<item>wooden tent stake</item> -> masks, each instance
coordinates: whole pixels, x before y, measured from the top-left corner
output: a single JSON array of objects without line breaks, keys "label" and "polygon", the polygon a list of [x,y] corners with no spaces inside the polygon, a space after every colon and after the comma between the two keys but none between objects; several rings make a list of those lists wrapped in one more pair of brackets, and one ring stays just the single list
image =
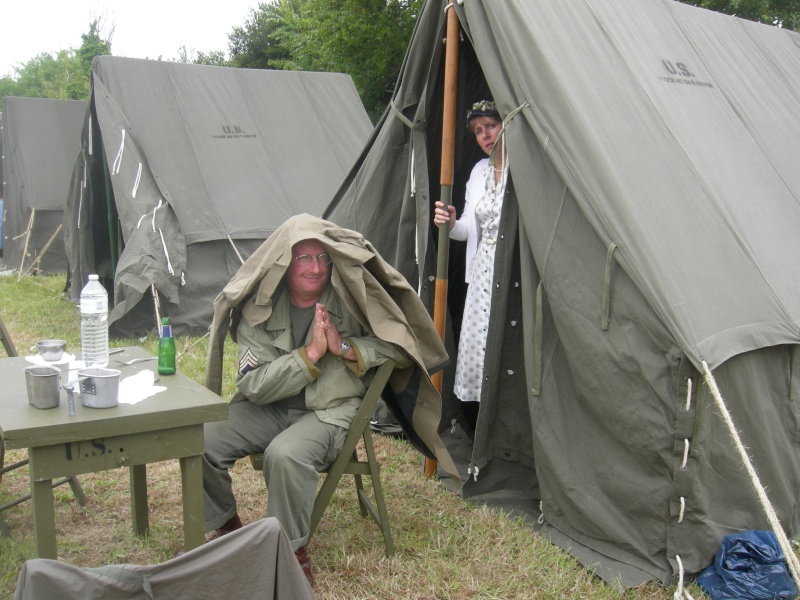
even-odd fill
[{"label": "wooden tent stake", "polygon": [[151,292],[153,299],[154,303],[154,307],[156,319],[156,328],[157,332],[160,332],[161,319],[160,314],[160,303],[157,290],[154,284],[151,284]]},{"label": "wooden tent stake", "polygon": [[34,221],[35,213],[35,209],[32,209],[26,233],[26,239],[22,255],[22,257],[18,273],[18,282],[21,281],[23,274],[23,270],[25,258],[27,254],[29,241],[30,241],[30,235]]},{"label": "wooden tent stake", "polygon": [[28,268],[25,273],[26,275],[34,270],[40,264],[43,257],[56,238],[63,226],[63,224],[60,224],[51,236],[36,258]]}]

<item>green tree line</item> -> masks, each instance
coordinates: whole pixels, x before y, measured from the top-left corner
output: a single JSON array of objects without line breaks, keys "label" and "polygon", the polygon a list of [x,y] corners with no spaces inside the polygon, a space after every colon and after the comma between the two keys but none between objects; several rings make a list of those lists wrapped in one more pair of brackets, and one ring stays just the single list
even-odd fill
[{"label": "green tree line", "polygon": [[[221,50],[190,52],[184,47],[178,48],[178,61],[246,68],[340,72],[351,75],[366,109],[375,122],[390,99],[416,19],[425,0],[273,0],[260,3],[252,9],[241,26],[234,27],[229,34],[228,56]],[[92,60],[96,55],[112,54],[111,34],[103,36],[101,24],[96,20],[91,22],[77,50],[62,51],[55,55],[42,53],[15,70],[15,75],[0,78],[0,95],[32,96],[68,99],[88,98]],[[800,0],[684,0],[685,3],[759,22],[795,30],[800,23]]]},{"label": "green tree line", "polygon": [[686,0],[684,3],[754,21],[795,30],[800,24],[800,3],[796,0],[710,0],[690,1]]},{"label": "green tree line", "polygon": [[63,50],[54,55],[46,52],[39,54],[20,67],[15,68],[16,76],[6,75],[0,78],[0,96],[17,96],[80,100],[88,98],[90,84],[92,59],[97,55],[111,54],[110,41],[102,38],[100,19],[90,22],[87,33],[81,35],[81,43],[78,49]]}]

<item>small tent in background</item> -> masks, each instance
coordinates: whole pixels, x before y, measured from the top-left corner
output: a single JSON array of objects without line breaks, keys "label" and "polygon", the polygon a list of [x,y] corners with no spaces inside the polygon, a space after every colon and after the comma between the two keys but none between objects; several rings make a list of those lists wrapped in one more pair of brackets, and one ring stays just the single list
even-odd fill
[{"label": "small tent in background", "polygon": [[31,268],[47,273],[65,272],[67,268],[62,227],[63,216],[75,157],[80,148],[80,135],[87,105],[86,101],[80,101],[19,97],[4,97],[2,114],[3,182],[3,248],[5,265],[24,273]]},{"label": "small tent in background", "polygon": [[[0,258],[2,255],[3,246],[2,225],[4,219],[3,206],[3,149],[2,122],[3,116],[0,110]],[[0,262],[0,266],[2,266],[2,262]]]},{"label": "small tent in background", "polygon": [[[479,155],[462,119],[472,102],[491,96],[504,116],[513,190],[503,209],[505,237],[499,241],[481,409],[463,494],[543,520],[545,532],[605,578],[626,586],[652,579],[671,582],[683,571],[695,574],[710,564],[723,536],[737,530],[770,528],[703,376],[704,362],[710,368],[784,529],[791,535],[800,534],[800,405],[800,34],[737,19],[668,0],[467,0],[454,4],[465,37],[460,49],[455,203],[461,208],[465,180]],[[445,3],[428,1],[422,10],[390,106],[324,216],[361,233],[419,289],[431,307],[436,258],[431,205],[438,200]],[[464,291],[455,285],[464,276],[451,269],[451,315],[463,301]],[[444,433],[457,411],[445,378]]]},{"label": "small tent in background", "polygon": [[98,273],[109,291],[113,291],[112,334],[139,335],[155,328],[154,290],[160,302],[160,314],[170,316],[176,333],[205,333],[212,319],[213,300],[245,258],[287,218],[299,212],[320,215],[369,135],[372,125],[349,76],[340,74],[238,69],[104,56],[93,59],[91,95],[82,137],[82,151],[74,169],[65,224],[70,296],[76,299],[89,273]]}]

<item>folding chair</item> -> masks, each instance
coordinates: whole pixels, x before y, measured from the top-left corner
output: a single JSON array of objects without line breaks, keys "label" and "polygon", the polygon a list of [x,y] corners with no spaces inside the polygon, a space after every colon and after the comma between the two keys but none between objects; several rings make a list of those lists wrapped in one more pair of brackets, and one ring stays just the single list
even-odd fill
[{"label": "folding chair", "polygon": [[4,324],[0,317],[0,339],[6,352],[7,356],[12,357],[18,356],[16,349]]},{"label": "folding chair", "polygon": [[[392,537],[380,477],[380,467],[375,454],[370,426],[370,420],[378,400],[395,366],[394,361],[388,361],[379,367],[346,436],[341,452],[333,463],[322,472],[327,475],[317,494],[312,513],[309,536],[309,540],[315,531],[328,505],[343,474],[352,474],[354,478],[361,517],[371,516],[381,530],[384,538],[387,556],[391,556],[394,552]],[[263,454],[251,454],[249,458],[254,469],[263,471]],[[362,476],[370,476],[374,497],[374,505],[363,487]],[[363,439],[367,461],[359,460],[356,448],[360,439]]]},{"label": "folding chair", "polygon": [[[86,497],[76,477],[72,476],[53,481],[52,487],[57,487],[66,483],[70,485],[73,493],[81,506],[86,505]],[[5,456],[5,448],[2,433],[2,429],[0,427],[0,482],[1,484],[3,474],[25,466],[30,462],[27,458],[6,466],[4,462]],[[0,537],[8,537],[10,533],[2,515],[2,512],[30,499],[31,495],[27,494],[0,506]],[[16,349],[4,324],[0,317],[0,339],[6,352],[9,357],[14,357],[18,356]]]}]

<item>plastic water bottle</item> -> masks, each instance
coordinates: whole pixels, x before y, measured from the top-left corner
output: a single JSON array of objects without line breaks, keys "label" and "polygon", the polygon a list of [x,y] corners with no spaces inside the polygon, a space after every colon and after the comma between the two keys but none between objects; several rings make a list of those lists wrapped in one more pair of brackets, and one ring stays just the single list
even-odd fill
[{"label": "plastic water bottle", "polygon": [[90,274],[88,282],[81,292],[80,297],[81,332],[81,346],[82,356],[86,366],[98,366],[103,367],[107,365],[109,360],[108,329],[108,296],[106,290],[99,281],[98,275]]},{"label": "plastic water bottle", "polygon": [[176,353],[174,341],[171,331],[170,321],[168,317],[163,317],[158,347],[158,373],[162,375],[171,375],[176,373]]}]

